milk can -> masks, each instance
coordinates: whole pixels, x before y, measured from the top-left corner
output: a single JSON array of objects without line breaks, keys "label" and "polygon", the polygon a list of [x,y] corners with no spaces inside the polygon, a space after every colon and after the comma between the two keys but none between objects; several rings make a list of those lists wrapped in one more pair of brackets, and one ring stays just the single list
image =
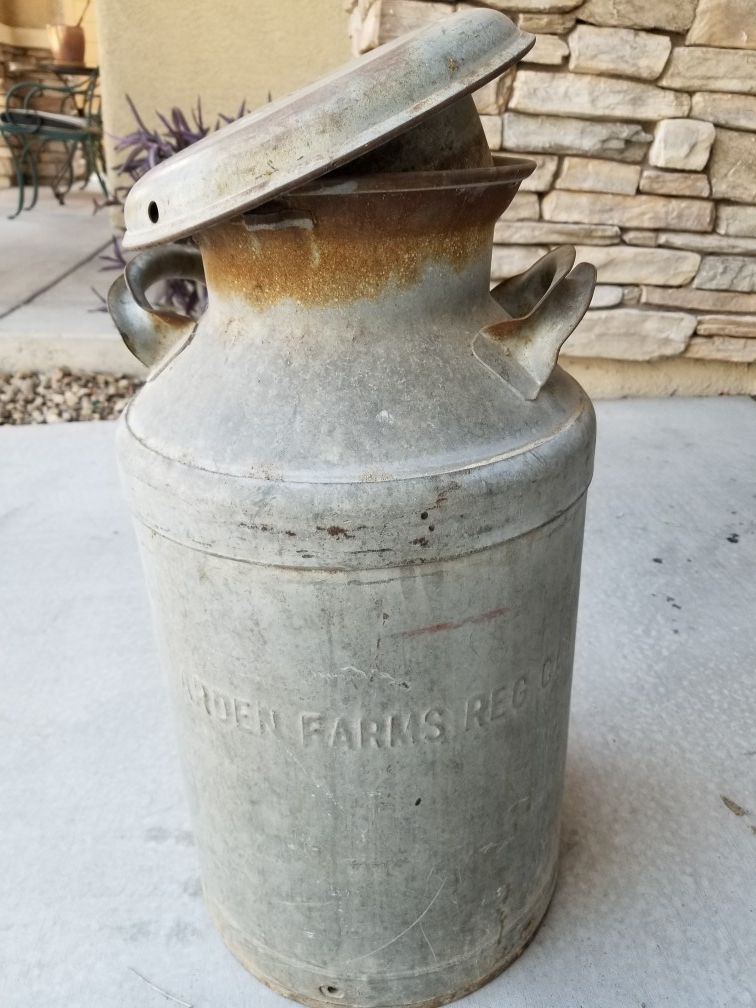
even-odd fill
[{"label": "milk can", "polygon": [[[149,172],[133,189],[126,204],[127,248],[143,248],[111,290],[110,309],[128,345],[152,370],[118,426],[120,461],[137,528],[162,657],[170,683],[207,904],[224,940],[249,971],[275,990],[309,1005],[398,1006],[443,1004],[487,982],[520,955],[539,925],[554,891],[585,498],[592,465],[594,422],[590,401],[555,363],[559,348],[581,318],[591,297],[595,273],[564,247],[489,292],[493,229],[533,162],[489,155],[470,93],[524,54],[533,42],[500,13],[472,8],[381,48],[311,87],[232,124]],[[147,287],[167,276],[205,277],[210,303],[198,323],[151,307]],[[197,247],[175,242],[191,234]]]}]

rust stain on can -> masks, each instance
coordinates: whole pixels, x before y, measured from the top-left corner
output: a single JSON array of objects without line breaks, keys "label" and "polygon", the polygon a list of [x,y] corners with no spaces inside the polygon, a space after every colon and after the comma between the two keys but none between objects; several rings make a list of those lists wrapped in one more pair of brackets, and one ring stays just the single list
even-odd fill
[{"label": "rust stain on can", "polygon": [[462,199],[450,199],[449,189],[427,190],[346,191],[291,195],[277,203],[275,209],[208,228],[196,237],[202,253],[211,301],[214,294],[239,297],[260,308],[287,299],[310,306],[375,297],[391,283],[403,289],[414,284],[427,264],[443,263],[460,272],[478,258],[490,255],[493,222],[512,200],[518,184],[506,183],[491,186],[471,185]]}]

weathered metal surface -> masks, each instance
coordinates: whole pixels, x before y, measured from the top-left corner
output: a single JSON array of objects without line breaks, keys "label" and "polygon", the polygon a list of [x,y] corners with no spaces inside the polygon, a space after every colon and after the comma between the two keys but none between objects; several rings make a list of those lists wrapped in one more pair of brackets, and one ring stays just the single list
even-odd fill
[{"label": "weathered metal surface", "polygon": [[392,139],[344,165],[333,174],[343,173],[353,176],[362,174],[453,170],[492,166],[493,159],[477,108],[471,95],[457,100]]},{"label": "weathered metal surface", "polygon": [[593,414],[587,397],[558,367],[532,402],[476,358],[472,348],[480,332],[512,320],[508,308],[528,315],[571,266],[571,257],[534,273],[531,291],[488,293],[493,226],[531,165],[506,159],[493,168],[325,179],[241,218],[205,229],[199,236],[210,302],[191,339],[179,346],[129,407],[119,428],[120,457],[139,534],[153,607],[176,709],[208,904],[230,949],[265,983],[309,1005],[441,1005],[486,982],[520,953],[545,913],[555,880],[585,493],[593,459]]},{"label": "weathered metal surface", "polygon": [[[533,162],[504,158],[501,167],[461,171],[382,174],[345,179],[329,177],[311,184],[235,221],[206,228],[197,239],[203,253],[208,280],[216,290],[256,305],[270,305],[290,299],[301,305],[324,305],[338,300],[346,303],[379,295],[388,285],[405,289],[415,284],[428,262],[439,260],[461,272],[472,256],[486,255],[492,215],[500,214],[512,200],[521,180],[532,172]],[[454,191],[463,198],[449,198]]]},{"label": "weathered metal surface", "polygon": [[[486,240],[492,214],[505,210],[522,178],[532,170],[532,162],[497,156],[492,169],[371,175],[345,180],[329,177],[235,221],[207,228],[199,238],[214,291],[234,295],[258,306],[292,298],[302,305],[373,298],[389,284],[404,286],[416,282],[419,271],[433,258],[459,266]],[[559,349],[588,309],[597,271],[586,263],[571,272],[575,251],[567,246],[549,253],[523,274],[500,283],[490,292],[507,315],[482,329],[472,345],[475,356],[527,400],[535,398],[555,366]],[[200,254],[179,246],[145,252],[134,258],[110,292],[110,310],[131,351],[148,365],[156,363],[182,337],[194,330],[193,321],[150,309],[143,289],[163,275],[188,275],[205,280]],[[464,202],[449,200],[449,189],[465,194]],[[386,212],[386,194],[391,196],[391,213]]]},{"label": "weathered metal surface", "polygon": [[356,158],[395,137],[495,77],[529,50],[535,37],[521,31],[501,12],[474,8],[391,42],[293,95],[271,103],[212,134],[152,170],[132,187],[124,207],[127,228],[123,246],[128,249],[145,247],[192,234],[204,226],[228,218]]},{"label": "weathered metal surface", "polygon": [[201,255],[197,250],[185,245],[173,245],[154,250],[146,251],[129,262],[123,272],[111,286],[108,295],[108,309],[114,322],[128,349],[145,365],[152,367],[165,357],[180,340],[189,336],[196,325],[193,320],[168,310],[153,307],[147,297],[146,291],[151,285],[168,278],[183,278],[205,282]]},{"label": "weathered metal surface", "polygon": [[[309,1005],[343,1004],[360,1008],[440,1005],[483,984],[518,956],[539,925],[554,890],[585,497],[592,466],[594,427],[591,404],[576,384],[554,366],[558,349],[587,306],[595,277],[590,267],[572,270],[574,250],[551,253],[526,274],[489,291],[493,228],[533,163],[485,153],[468,97],[443,107],[473,85],[525,42],[492,11],[471,11],[389,49],[360,75],[348,71],[275,108],[255,145],[243,126],[147,177],[132,205],[131,244],[195,230],[210,300],[197,326],[153,312],[143,292],[153,278],[198,265],[173,248],[138,255],[113,297],[114,312],[141,359],[156,363],[150,378],[119,424],[119,447],[174,703],[210,911],[231,951],[269,986]],[[151,238],[139,218],[151,199],[177,198]],[[352,157],[354,170],[283,190],[324,170]],[[283,156],[261,183],[259,159],[272,142]],[[390,141],[396,131],[425,116],[416,136]],[[381,135],[385,148],[359,158]],[[250,208],[275,190],[280,198]]]},{"label": "weathered metal surface", "polygon": [[490,293],[511,317],[487,327],[477,336],[472,349],[476,357],[528,400],[535,399],[554,369],[560,348],[582,319],[590,303],[596,280],[596,268],[591,264],[581,263],[571,272],[575,257],[574,248],[566,246],[546,254],[525,273],[501,282]]}]

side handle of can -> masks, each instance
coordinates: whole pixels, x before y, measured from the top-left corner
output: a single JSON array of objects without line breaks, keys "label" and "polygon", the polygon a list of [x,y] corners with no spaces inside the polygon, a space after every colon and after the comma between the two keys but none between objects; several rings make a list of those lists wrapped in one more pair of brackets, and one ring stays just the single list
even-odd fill
[{"label": "side handle of can", "polygon": [[123,272],[110,287],[107,300],[109,312],[126,346],[135,357],[151,369],[159,362],[182,340],[190,336],[196,325],[195,319],[168,310],[156,308],[149,302],[146,292],[151,285],[169,278],[193,279],[205,283],[205,278],[201,256],[198,250],[183,245],[173,244],[143,251],[129,262]]},{"label": "side handle of can", "polygon": [[560,348],[582,319],[589,305],[595,287],[596,271],[592,264],[581,263],[573,269],[575,250],[573,246],[564,246],[546,254],[525,272],[502,282],[491,290],[491,296],[506,313],[501,320],[482,328],[473,342],[473,353],[481,363],[505,381],[526,400],[534,400],[554,370]]}]

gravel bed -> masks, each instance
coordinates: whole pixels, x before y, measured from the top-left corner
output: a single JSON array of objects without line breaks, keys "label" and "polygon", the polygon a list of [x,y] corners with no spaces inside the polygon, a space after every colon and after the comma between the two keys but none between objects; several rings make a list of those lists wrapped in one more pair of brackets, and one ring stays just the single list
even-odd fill
[{"label": "gravel bed", "polygon": [[27,371],[11,372],[0,372],[0,425],[40,424],[91,420],[107,420],[117,418],[142,383],[139,379],[126,376],[59,368],[48,372]]}]

